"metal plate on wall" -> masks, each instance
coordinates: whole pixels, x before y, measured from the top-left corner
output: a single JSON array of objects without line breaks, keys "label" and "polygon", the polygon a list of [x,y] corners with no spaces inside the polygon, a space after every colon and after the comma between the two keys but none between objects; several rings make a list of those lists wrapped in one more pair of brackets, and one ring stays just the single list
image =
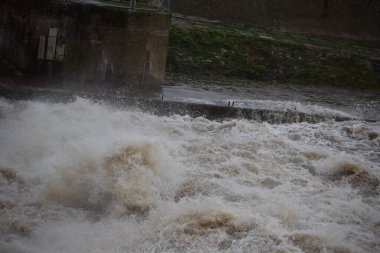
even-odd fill
[{"label": "metal plate on wall", "polygon": [[39,41],[39,47],[38,54],[37,58],[42,60],[45,59],[45,46],[46,40],[45,36],[41,35]]},{"label": "metal plate on wall", "polygon": [[49,28],[48,47],[47,45],[46,58],[48,60],[54,60],[55,56],[56,48],[57,37],[58,29],[56,28]]},{"label": "metal plate on wall", "polygon": [[57,45],[56,50],[55,60],[59,61],[63,61],[64,60],[65,52],[65,44],[60,45],[62,46]]}]

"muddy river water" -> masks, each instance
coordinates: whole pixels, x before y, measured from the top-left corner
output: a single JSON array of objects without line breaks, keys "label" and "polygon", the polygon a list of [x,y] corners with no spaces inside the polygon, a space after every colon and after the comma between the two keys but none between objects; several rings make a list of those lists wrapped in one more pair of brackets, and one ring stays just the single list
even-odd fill
[{"label": "muddy river water", "polygon": [[259,107],[281,110],[300,110],[312,113],[332,113],[349,115],[356,120],[341,122],[328,121],[317,123],[270,124],[240,119],[214,121],[186,116],[157,116],[136,110],[119,109],[80,98],[68,103],[0,100],[0,252],[24,253],[79,252],[323,252],[380,252],[380,246],[380,122],[368,122],[363,119],[379,120],[379,95],[373,93],[326,88],[247,85],[212,85],[208,82],[193,82],[183,79],[164,87],[163,92],[164,99],[205,103],[224,104],[234,100],[234,106]]}]

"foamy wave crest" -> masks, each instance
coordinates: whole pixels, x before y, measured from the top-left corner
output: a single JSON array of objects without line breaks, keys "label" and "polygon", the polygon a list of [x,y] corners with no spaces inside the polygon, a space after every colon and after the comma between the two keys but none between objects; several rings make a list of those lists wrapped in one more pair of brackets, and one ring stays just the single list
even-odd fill
[{"label": "foamy wave crest", "polygon": [[315,124],[302,123],[271,125],[266,123],[237,119],[223,122],[211,121],[201,117],[180,116],[160,117],[137,111],[117,109],[78,98],[74,102],[53,104],[37,102],[0,100],[0,252],[32,253],[125,252],[379,252],[378,235],[380,224],[378,142],[379,124],[363,122],[322,122]]},{"label": "foamy wave crest", "polygon": [[[171,159],[166,148],[170,146],[150,128],[149,122],[155,121],[155,117],[137,112],[129,112],[113,111],[106,107],[91,103],[87,100],[79,98],[74,102],[67,104],[46,104],[33,102],[24,102],[13,104],[2,100],[2,108],[3,122],[0,134],[4,143],[1,154],[1,173],[9,180],[20,180],[24,176],[28,184],[38,184],[32,190],[33,196],[54,201],[68,207],[89,209],[102,213],[109,213],[117,215],[138,213],[143,214],[158,204],[156,200],[166,195],[164,191],[169,189],[170,181],[177,175],[175,163],[171,164]],[[143,121],[146,125],[146,133],[140,132]]]},{"label": "foamy wave crest", "polygon": [[148,143],[136,143],[123,146],[113,154],[100,160],[98,159],[81,160],[78,164],[74,164],[69,167],[57,167],[58,178],[49,181],[44,192],[47,198],[60,203],[66,206],[80,208],[90,209],[103,214],[110,213],[118,216],[131,214],[140,215],[146,215],[149,210],[157,206],[161,194],[160,189],[164,188],[165,179],[160,174],[166,165],[162,164],[160,157],[164,156],[158,144],[146,142]]},{"label": "foamy wave crest", "polygon": [[260,109],[278,111],[282,112],[283,111],[295,111],[304,113],[312,115],[318,115],[337,116],[351,118],[355,118],[354,116],[344,112],[337,110],[331,109],[317,105],[301,103],[302,102],[288,101],[284,101],[262,100],[236,100],[235,102],[236,106],[246,107],[256,109]]},{"label": "foamy wave crest", "polygon": [[365,196],[375,196],[379,194],[380,179],[379,175],[376,174],[373,169],[371,170],[369,164],[353,156],[345,155],[335,157],[331,157],[320,163],[319,168],[320,174],[324,176],[329,180],[335,183],[339,182],[348,183],[353,187],[359,190],[359,193]]}]

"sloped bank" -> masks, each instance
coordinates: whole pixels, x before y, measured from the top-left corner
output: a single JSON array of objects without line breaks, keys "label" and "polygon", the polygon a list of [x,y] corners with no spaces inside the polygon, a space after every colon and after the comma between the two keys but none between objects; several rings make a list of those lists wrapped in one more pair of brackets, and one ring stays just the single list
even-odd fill
[{"label": "sloped bank", "polygon": [[354,88],[380,90],[379,80],[372,68],[370,58],[380,54],[380,47],[375,43],[343,39],[315,37],[316,36],[286,33],[244,25],[207,22],[176,18],[173,23],[170,35],[168,63],[167,67],[169,72],[176,74],[205,75],[210,75],[230,77],[237,77],[266,82],[291,83],[309,85],[329,85]]}]

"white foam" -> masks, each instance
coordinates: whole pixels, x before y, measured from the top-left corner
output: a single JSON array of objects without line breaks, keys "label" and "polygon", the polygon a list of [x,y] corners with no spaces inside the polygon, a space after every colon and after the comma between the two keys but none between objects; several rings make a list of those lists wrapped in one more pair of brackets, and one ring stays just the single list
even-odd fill
[{"label": "white foam", "polygon": [[[361,252],[376,252],[380,248],[376,237],[380,216],[378,188],[366,195],[347,180],[333,181],[331,176],[339,161],[351,162],[377,176],[380,158],[377,139],[365,138],[369,132],[379,132],[379,124],[359,122],[333,123],[272,125],[243,120],[237,120],[219,123],[205,119],[185,116],[159,117],[136,111],[120,111],[79,98],[68,104],[54,104],[0,100],[0,168],[10,168],[17,175],[0,176],[0,252],[247,252],[269,252],[280,249],[286,252],[302,252],[308,240],[318,244],[321,250],[333,252],[339,247]],[[346,127],[353,127],[353,135],[347,134]]]}]

